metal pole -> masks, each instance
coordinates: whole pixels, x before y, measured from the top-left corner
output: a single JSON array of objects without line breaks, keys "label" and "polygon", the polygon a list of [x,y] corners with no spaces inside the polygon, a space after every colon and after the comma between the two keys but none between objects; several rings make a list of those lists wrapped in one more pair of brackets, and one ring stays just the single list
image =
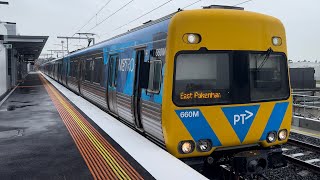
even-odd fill
[{"label": "metal pole", "polygon": [[63,56],[64,58],[64,52],[63,45],[64,41],[61,41],[62,45],[62,50]]},{"label": "metal pole", "polygon": [[306,106],[305,103],[305,95],[303,96],[304,98],[304,118],[306,116],[305,111]]},{"label": "metal pole", "polygon": [[66,38],[67,42],[67,52],[69,55],[68,43],[69,45],[68,40],[70,38]]}]

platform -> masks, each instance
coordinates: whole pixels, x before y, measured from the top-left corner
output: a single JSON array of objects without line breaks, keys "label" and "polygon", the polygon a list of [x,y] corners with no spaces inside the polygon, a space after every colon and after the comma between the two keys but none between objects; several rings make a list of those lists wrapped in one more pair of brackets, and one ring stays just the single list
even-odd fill
[{"label": "platform", "polygon": [[37,73],[32,73],[27,76],[24,82],[20,84],[12,92],[0,105],[0,179],[175,179],[179,178],[204,179],[203,176],[145,138],[82,98],[76,95],[44,75]]},{"label": "platform", "polygon": [[306,128],[294,126],[290,127],[292,128],[291,131],[297,133],[306,135],[311,136],[316,138],[320,138],[320,128],[319,131],[313,130]]}]

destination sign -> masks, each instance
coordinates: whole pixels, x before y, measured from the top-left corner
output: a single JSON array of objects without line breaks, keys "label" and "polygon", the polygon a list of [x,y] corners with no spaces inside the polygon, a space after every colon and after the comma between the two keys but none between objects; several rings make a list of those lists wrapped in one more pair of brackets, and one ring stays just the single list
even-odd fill
[{"label": "destination sign", "polygon": [[195,92],[187,93],[181,92],[180,95],[180,99],[182,100],[199,99],[220,99],[221,97],[221,93],[213,92]]}]

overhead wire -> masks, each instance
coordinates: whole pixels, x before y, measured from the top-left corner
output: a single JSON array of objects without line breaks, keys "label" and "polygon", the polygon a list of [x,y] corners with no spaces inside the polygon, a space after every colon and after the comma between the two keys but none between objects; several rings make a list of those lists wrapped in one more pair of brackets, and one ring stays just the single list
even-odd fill
[{"label": "overhead wire", "polygon": [[183,9],[187,8],[202,1],[203,0],[199,0],[197,1],[196,1],[182,8]]},{"label": "overhead wire", "polygon": [[147,15],[148,14],[149,14],[154,11],[171,2],[172,1],[174,0],[171,0],[167,1],[159,6],[153,9],[142,15],[137,18],[136,18],[125,24],[113,30],[117,30],[131,23],[136,21],[141,18]]},{"label": "overhead wire", "polygon": [[[127,23],[124,24],[112,30],[113,31],[117,30],[132,23],[133,22],[134,22],[149,14],[154,11],[157,10],[167,4],[173,1],[174,0],[169,0],[160,5],[147,12],[132,20]],[[200,2],[201,1],[203,0],[198,0],[188,5],[183,8],[184,9],[195,4]],[[107,33],[103,33],[105,34],[100,35],[101,37],[106,35],[107,34],[111,33],[109,32]]]},{"label": "overhead wire", "polygon": [[[73,37],[75,36],[77,32],[79,32],[86,26],[96,17],[97,17],[98,14],[112,1],[110,0],[109,0],[94,14],[95,15],[91,17],[81,28],[74,33],[73,33],[72,37]],[[68,43],[68,45],[69,47],[72,43],[70,40]]]},{"label": "overhead wire", "polygon": [[120,11],[134,1],[135,0],[132,0],[130,1],[121,7],[116,11],[101,21],[93,27],[92,28],[88,30],[88,32],[92,30],[97,27],[108,19]]},{"label": "overhead wire", "polygon": [[239,3],[232,6],[237,6],[243,4],[253,1],[254,0],[247,0],[245,1],[244,1],[240,3]]},{"label": "overhead wire", "polygon": [[[113,13],[106,18],[100,22],[98,23],[90,29],[86,32],[88,32],[92,30],[98,26],[111,17],[121,10],[135,0],[132,0],[128,2],[128,3],[121,7]],[[111,0],[110,0],[101,8],[100,8],[98,12],[84,25],[80,28],[81,29],[77,31],[79,32],[82,29],[90,22],[93,20],[91,19],[95,19],[93,18],[97,16],[97,14],[98,14],[109,4]],[[76,34],[75,32],[72,37]]]},{"label": "overhead wire", "polygon": [[[95,14],[95,15],[90,18],[77,32],[79,32],[93,20],[105,7],[109,4],[111,0],[108,0]],[[76,33],[76,32],[72,35],[73,37]]]},{"label": "overhead wire", "polygon": [[[137,18],[136,18],[125,24],[113,30],[117,30],[131,23],[136,21],[145,16],[156,10],[169,3],[173,1],[174,0],[169,0],[164,3],[153,9],[144,14],[143,14]],[[95,24],[95,26],[88,30],[88,32],[92,30],[114,15],[121,10],[127,6],[135,0],[131,0],[123,6],[100,22]],[[88,20],[77,32],[81,31],[84,27],[88,25],[97,15],[98,14],[109,4],[111,0],[108,1],[101,7],[97,13]],[[198,0],[182,8],[183,9],[184,9],[197,3],[201,2],[203,0]],[[109,33],[106,33],[99,36],[103,36]],[[71,36],[73,37],[76,33],[75,33]],[[71,44],[71,42],[67,43],[70,44]]]}]

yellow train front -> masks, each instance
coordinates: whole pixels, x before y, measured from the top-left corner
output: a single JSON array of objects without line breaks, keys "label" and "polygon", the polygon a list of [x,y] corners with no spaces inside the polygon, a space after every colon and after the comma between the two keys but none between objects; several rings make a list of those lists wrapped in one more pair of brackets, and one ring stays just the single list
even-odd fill
[{"label": "yellow train front", "polygon": [[285,164],[282,160],[280,144],[286,143],[290,129],[292,116],[292,100],[289,81],[285,30],[282,23],[274,17],[241,10],[217,9],[204,9],[202,10],[182,11],[173,16],[168,27],[162,108],[162,121],[163,133],[167,149],[170,153],[186,162],[194,163],[196,161],[214,164],[224,160],[232,164],[238,173],[259,173],[268,168],[275,168]]}]

